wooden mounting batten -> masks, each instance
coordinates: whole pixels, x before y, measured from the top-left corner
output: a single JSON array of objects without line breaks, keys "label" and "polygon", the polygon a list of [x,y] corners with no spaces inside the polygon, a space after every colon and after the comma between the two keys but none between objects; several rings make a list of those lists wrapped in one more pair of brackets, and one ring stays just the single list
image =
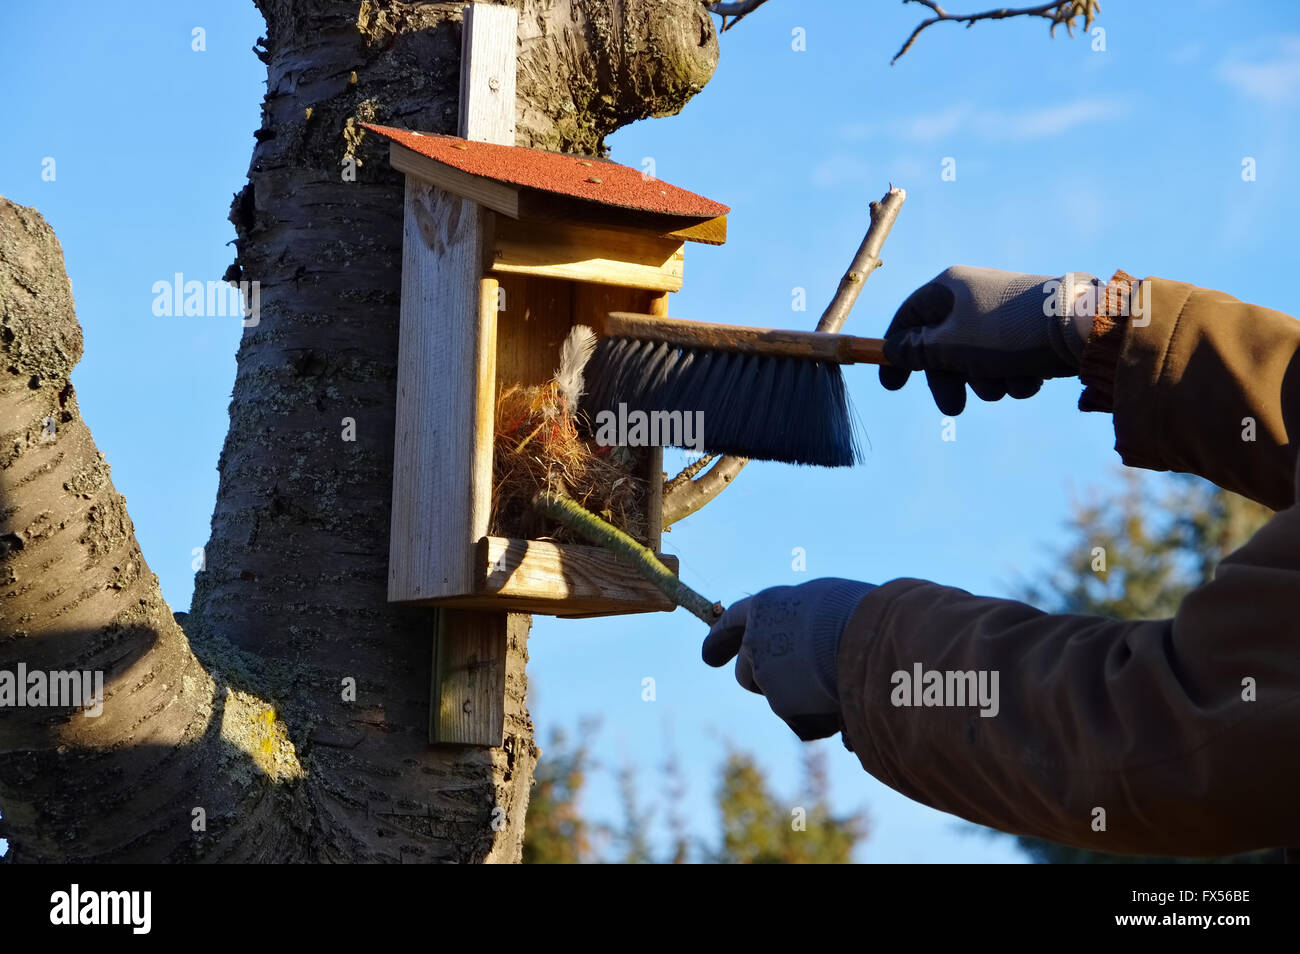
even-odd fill
[{"label": "wooden mounting batten", "polygon": [[[408,173],[406,181],[389,600],[409,599],[425,590],[472,588],[473,565],[456,554],[487,533],[492,470],[496,281],[482,273],[494,213],[485,204],[454,194]],[[434,620],[428,730],[430,743],[499,747],[504,743],[508,613],[437,609]],[[473,4],[465,6],[462,38],[460,135],[470,139],[514,144],[517,13],[513,8]]]},{"label": "wooden mounting batten", "polygon": [[[585,616],[672,610],[672,606],[654,586],[601,548],[490,535],[497,384],[540,383],[550,377],[561,340],[577,317],[597,327],[614,310],[666,315],[668,293],[681,287],[684,236],[669,234],[676,229],[697,230],[708,242],[725,236],[725,219],[701,221],[615,217],[578,221],[565,217],[564,202],[535,204],[525,191],[452,169],[393,143],[391,164],[406,174],[392,513],[388,600],[438,608],[434,622],[429,731],[430,742],[496,746],[503,744],[509,612]],[[517,14],[511,7],[475,3],[464,9],[461,138],[513,145]],[[660,543],[662,453],[651,448],[646,543],[657,552]],[[511,305],[499,311],[499,295]]]}]

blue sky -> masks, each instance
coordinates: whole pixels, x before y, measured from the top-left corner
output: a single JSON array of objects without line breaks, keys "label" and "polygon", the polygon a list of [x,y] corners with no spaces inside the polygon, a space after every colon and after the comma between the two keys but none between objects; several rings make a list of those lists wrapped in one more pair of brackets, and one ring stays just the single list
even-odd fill
[{"label": "blue sky", "polygon": [[[893,3],[773,1],[724,36],[717,77],[678,117],[639,123],[612,136],[613,159],[635,166],[653,156],[658,176],[733,206],[726,247],[688,247],[685,288],[671,303],[674,316],[810,329],[862,236],[868,203],[893,182],[909,199],[846,331],[879,336],[905,295],[952,263],[1055,275],[1074,269],[1108,277],[1115,268],[1193,282],[1295,314],[1293,227],[1300,214],[1294,171],[1300,86],[1300,17],[1292,3],[1191,0],[1177,5],[1110,1],[1103,5],[1104,52],[1091,37],[1049,37],[1040,21],[934,26],[895,67],[888,62],[924,10]],[[0,164],[0,193],[43,212],[63,242],[87,349],[74,377],[83,412],[128,501],[142,546],[174,609],[189,606],[194,548],[206,543],[239,333],[237,319],[153,317],[151,285],[174,274],[217,280],[231,260],[228,202],[244,181],[266,73],[249,48],[264,29],[251,3],[140,1],[125,16],[100,4],[6,5],[0,15],[0,61],[11,100]],[[1077,382],[1052,382],[1031,402],[970,403],[951,442],[941,440],[940,416],[919,380],[900,393],[883,392],[869,368],[845,372],[870,446],[865,465],[841,472],[752,464],[725,495],[667,535],[688,583],[725,603],[764,587],[835,574],[874,582],[914,575],[992,595],[1010,595],[1016,581],[1044,573],[1074,496],[1117,483],[1110,419],[1076,412]],[[798,785],[800,744],[762,702],[698,660],[702,625],[683,612],[589,621],[537,619],[530,644],[534,715],[544,748],[552,725],[572,730],[585,714],[602,718],[595,749],[601,764],[585,803],[591,816],[617,820],[614,768],[638,767],[644,802],[662,798],[665,739],[670,735],[689,784],[681,810],[701,837],[716,831],[711,796],[727,741],[757,754],[779,792]],[[1007,839],[980,837],[961,821],[912,803],[869,778],[835,739],[826,748],[837,807],[868,811],[874,831],[859,855],[865,861],[1020,861]],[[206,29],[206,52],[190,50],[193,27]],[[807,289],[808,311],[792,312],[794,288]],[[807,551],[807,573],[791,570],[794,547]],[[657,701],[641,701],[644,677],[656,679]],[[45,157],[56,160],[56,181],[40,178]],[[944,158],[955,160],[956,180],[941,179]],[[1255,180],[1243,181],[1244,159],[1254,159]]]}]

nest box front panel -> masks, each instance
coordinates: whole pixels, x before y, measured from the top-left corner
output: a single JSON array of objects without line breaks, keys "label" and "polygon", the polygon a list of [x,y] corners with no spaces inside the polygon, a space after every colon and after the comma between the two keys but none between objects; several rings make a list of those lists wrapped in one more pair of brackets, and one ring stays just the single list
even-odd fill
[{"label": "nest box front panel", "polygon": [[[562,341],[577,322],[599,329],[609,311],[663,312],[666,286],[680,285],[680,260],[674,264],[676,244],[653,246],[652,252],[626,264],[631,287],[614,284],[608,258],[593,266],[571,261],[580,245],[570,228],[555,255],[538,255],[515,271],[494,268],[503,259],[493,253],[499,218],[479,205],[409,176],[404,213],[404,244],[389,599],[440,605],[566,615],[594,615],[671,610],[673,606],[663,595],[601,547],[536,540],[509,530],[492,534],[493,465],[497,398],[510,386],[536,386],[554,375]],[[637,536],[657,550],[661,457],[656,449],[640,449],[631,466],[653,491]],[[544,242],[545,230],[534,225],[528,230],[529,243]],[[603,281],[576,281],[563,276],[574,271]]]},{"label": "nest box front panel", "polygon": [[486,534],[489,516],[487,504],[491,478],[491,390],[485,394],[479,382],[491,379],[495,345],[495,312],[487,314],[485,290],[495,308],[495,281],[482,276],[488,215],[479,205],[408,177],[404,206],[404,232],[389,583],[390,601],[422,601],[474,591],[473,543]]}]

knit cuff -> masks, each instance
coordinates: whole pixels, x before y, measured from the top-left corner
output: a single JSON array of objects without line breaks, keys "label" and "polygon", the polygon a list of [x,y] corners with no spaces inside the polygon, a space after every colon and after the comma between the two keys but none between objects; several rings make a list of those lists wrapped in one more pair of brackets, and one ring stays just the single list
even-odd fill
[{"label": "knit cuff", "polygon": [[824,690],[833,698],[838,700],[838,651],[843,632],[859,603],[875,586],[871,584],[857,581],[839,580],[822,597],[816,607],[810,633],[816,675]]},{"label": "knit cuff", "polygon": [[1080,378],[1086,387],[1077,404],[1081,411],[1093,411],[1112,412],[1114,404],[1114,382],[1127,327],[1130,297],[1136,286],[1136,280],[1122,269],[1116,271],[1099,297],[1094,314],[1092,330],[1085,345],[1080,365]]},{"label": "knit cuff", "polygon": [[[1053,348],[1068,366],[1075,369],[1079,368],[1085,344],[1075,324],[1076,303],[1091,310],[1091,302],[1097,298],[1101,283],[1096,277],[1088,273],[1072,272],[1057,280],[1058,298],[1050,314],[1056,316],[1049,326],[1049,336]],[[1087,286],[1087,294],[1082,294]]]}]

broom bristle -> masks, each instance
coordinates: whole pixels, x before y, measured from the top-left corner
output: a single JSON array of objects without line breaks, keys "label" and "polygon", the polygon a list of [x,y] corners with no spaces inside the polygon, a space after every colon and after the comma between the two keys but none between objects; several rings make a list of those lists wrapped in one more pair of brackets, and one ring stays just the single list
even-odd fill
[{"label": "broom bristle", "polygon": [[618,414],[619,404],[626,405],[626,411],[702,413],[702,449],[708,452],[818,466],[853,466],[860,458],[841,367],[832,362],[680,347],[672,344],[628,338],[605,338],[600,340],[587,368],[588,391],[582,405],[594,425],[601,410]]}]

